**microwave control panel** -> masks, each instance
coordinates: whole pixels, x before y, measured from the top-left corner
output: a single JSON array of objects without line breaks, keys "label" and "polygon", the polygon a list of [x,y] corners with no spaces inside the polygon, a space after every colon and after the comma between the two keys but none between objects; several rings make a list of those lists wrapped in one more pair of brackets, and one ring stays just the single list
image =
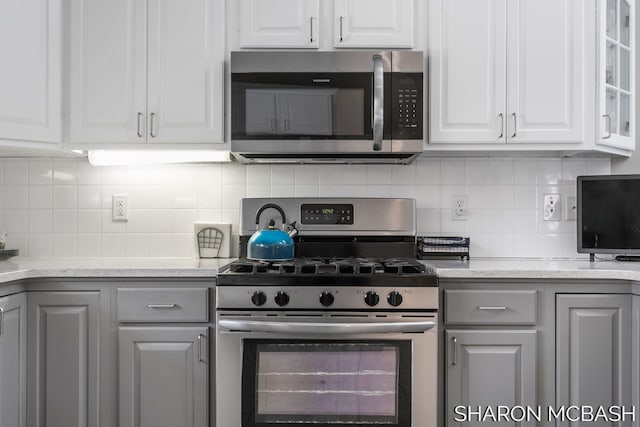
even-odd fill
[{"label": "microwave control panel", "polygon": [[392,139],[423,139],[423,73],[392,73]]},{"label": "microwave control panel", "polygon": [[335,225],[350,225],[354,224],[354,208],[352,204],[305,204],[301,205],[300,220],[302,224]]}]

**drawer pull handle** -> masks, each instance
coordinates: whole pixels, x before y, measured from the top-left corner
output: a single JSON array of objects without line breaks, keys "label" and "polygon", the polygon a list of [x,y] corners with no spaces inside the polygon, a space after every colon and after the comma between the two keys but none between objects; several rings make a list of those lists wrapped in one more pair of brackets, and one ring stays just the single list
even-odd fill
[{"label": "drawer pull handle", "polygon": [[176,304],[148,304],[147,306],[148,308],[157,309],[173,309],[178,307],[178,305]]},{"label": "drawer pull handle", "polygon": [[478,311],[479,310],[490,311],[504,311],[508,309],[508,307],[502,306],[477,306]]}]

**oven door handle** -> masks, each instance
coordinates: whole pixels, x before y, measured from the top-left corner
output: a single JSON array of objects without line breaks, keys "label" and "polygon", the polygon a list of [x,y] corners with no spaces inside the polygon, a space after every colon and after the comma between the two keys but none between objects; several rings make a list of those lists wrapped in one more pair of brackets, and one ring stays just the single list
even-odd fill
[{"label": "oven door handle", "polygon": [[435,323],[431,321],[409,322],[382,322],[360,323],[328,323],[306,322],[285,322],[271,321],[220,319],[217,324],[221,329],[230,331],[265,332],[270,333],[293,334],[336,335],[368,334],[389,333],[419,333],[427,331],[435,327]]}]

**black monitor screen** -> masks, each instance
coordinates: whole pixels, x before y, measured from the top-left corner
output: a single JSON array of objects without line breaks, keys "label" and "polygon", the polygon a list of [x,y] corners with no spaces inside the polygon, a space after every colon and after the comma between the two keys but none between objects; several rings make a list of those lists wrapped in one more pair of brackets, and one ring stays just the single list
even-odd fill
[{"label": "black monitor screen", "polygon": [[578,177],[578,251],[584,253],[626,253],[635,254],[640,253],[640,175],[613,175],[611,176],[586,176]]}]

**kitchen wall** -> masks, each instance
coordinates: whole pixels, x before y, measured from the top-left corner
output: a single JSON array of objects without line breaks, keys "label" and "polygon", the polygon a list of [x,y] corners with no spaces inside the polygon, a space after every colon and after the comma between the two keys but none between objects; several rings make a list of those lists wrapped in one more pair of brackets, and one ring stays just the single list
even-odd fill
[{"label": "kitchen wall", "polygon": [[[90,257],[193,257],[193,221],[232,222],[235,234],[238,229],[239,199],[243,197],[282,196],[413,197],[417,199],[419,234],[424,235],[469,235],[472,240],[471,255],[477,257],[575,257],[575,221],[546,222],[542,220],[542,198],[545,193],[574,193],[575,176],[582,174],[610,174],[610,159],[510,158],[422,158],[410,166],[369,165],[319,166],[243,166],[235,163],[141,167],[92,167],[86,160],[46,159],[0,159],[0,228],[9,231],[8,248],[20,248],[21,255],[36,257],[65,256]],[[113,222],[111,218],[111,198],[112,194],[127,194],[129,198],[129,222]],[[452,196],[460,194],[468,195],[469,209],[467,221],[451,221]]]}]

